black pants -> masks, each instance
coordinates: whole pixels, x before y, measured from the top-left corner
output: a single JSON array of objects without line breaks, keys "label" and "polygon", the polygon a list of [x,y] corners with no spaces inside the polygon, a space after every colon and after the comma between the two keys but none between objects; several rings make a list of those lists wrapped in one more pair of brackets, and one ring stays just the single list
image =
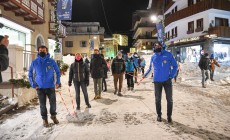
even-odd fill
[{"label": "black pants", "polygon": [[47,119],[47,115],[46,100],[47,98],[45,97],[48,97],[50,105],[50,114],[53,116],[57,114],[56,111],[56,98],[55,89],[53,88],[49,88],[43,89],[41,88],[37,90],[38,97],[39,99],[40,107],[40,111],[42,118],[43,119]]},{"label": "black pants", "polygon": [[142,73],[142,75],[144,75],[144,71],[145,67],[141,67]]},{"label": "black pants", "polygon": [[103,78],[102,81],[102,90],[105,89],[103,90],[107,90],[107,84],[105,78]]},{"label": "black pants", "polygon": [[82,90],[84,97],[86,106],[87,105],[89,105],[89,102],[87,90],[87,86],[85,82],[84,81],[78,82],[80,81],[74,81],[74,85],[76,93],[76,99],[77,107],[80,107],[80,86]]},{"label": "black pants", "polygon": [[155,90],[155,97],[156,109],[158,116],[161,116],[162,114],[161,109],[161,105],[162,91],[163,86],[166,94],[167,106],[167,116],[170,117],[171,117],[172,113],[173,106],[172,91],[172,82],[170,78],[169,80],[168,80],[164,82],[154,82]]},{"label": "black pants", "polygon": [[126,74],[126,76],[128,88],[130,87],[134,87],[134,85],[133,76],[131,76],[135,73],[128,73],[130,74]]}]

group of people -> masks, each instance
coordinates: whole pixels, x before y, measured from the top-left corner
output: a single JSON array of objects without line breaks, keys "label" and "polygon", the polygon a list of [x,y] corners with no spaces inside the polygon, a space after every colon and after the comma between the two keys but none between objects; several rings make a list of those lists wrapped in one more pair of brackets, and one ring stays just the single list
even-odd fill
[{"label": "group of people", "polygon": [[215,65],[219,67],[220,67],[220,66],[216,60],[214,58],[214,54],[211,54],[210,58],[208,53],[201,52],[203,53],[200,55],[202,55],[200,59],[199,64],[198,64],[201,70],[202,76],[202,87],[205,88],[206,88],[206,84],[205,83],[209,78],[209,71],[210,73],[210,77],[211,81],[214,81],[213,76],[214,76],[215,66]]}]

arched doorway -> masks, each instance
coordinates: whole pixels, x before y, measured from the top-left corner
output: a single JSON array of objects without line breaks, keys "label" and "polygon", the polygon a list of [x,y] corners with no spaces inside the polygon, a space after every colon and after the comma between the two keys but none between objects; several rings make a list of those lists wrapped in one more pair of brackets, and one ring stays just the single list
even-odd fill
[{"label": "arched doorway", "polygon": [[36,47],[36,51],[38,47],[42,45],[45,45],[44,39],[42,35],[39,34],[36,38],[36,43],[35,41]]}]

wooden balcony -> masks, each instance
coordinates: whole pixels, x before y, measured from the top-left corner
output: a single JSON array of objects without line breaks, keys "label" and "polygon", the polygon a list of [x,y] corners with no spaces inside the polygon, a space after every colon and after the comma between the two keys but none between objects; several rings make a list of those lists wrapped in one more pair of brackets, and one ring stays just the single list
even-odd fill
[{"label": "wooden balcony", "polygon": [[215,34],[218,36],[216,37],[221,37],[230,38],[230,27],[220,26],[218,27],[213,27],[209,28],[208,32],[209,34],[210,35]]},{"label": "wooden balcony", "polygon": [[165,21],[165,26],[166,26],[173,22],[193,15],[210,9],[216,9],[230,11],[230,1],[228,0],[204,0],[202,1],[197,3],[193,5],[178,11],[172,14],[166,16]]},{"label": "wooden balcony", "polygon": [[39,2],[36,0],[1,0],[0,3],[4,8],[4,10],[9,11],[11,11],[15,13],[15,16],[21,16],[23,17],[25,21],[31,21],[32,24],[43,24],[45,22],[44,19],[44,4],[43,2]]},{"label": "wooden balcony", "polygon": [[[65,38],[66,36],[66,27],[64,25],[60,24],[59,23],[58,29],[59,27],[58,37],[61,38]],[[55,22],[50,21],[49,24],[49,33],[53,35],[56,35],[55,30],[56,30],[55,26]]]}]

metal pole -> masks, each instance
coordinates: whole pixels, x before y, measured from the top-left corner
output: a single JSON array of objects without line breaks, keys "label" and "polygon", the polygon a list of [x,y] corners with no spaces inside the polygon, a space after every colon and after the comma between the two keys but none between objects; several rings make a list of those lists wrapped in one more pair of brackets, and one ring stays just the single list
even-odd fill
[{"label": "metal pole", "polygon": [[162,10],[163,18],[161,22],[162,22],[163,28],[163,34],[164,38],[163,36],[163,42],[162,42],[164,45],[165,41],[165,23],[164,25],[165,16],[164,11],[165,13],[165,3],[166,5],[165,0],[163,0],[163,6]]}]

